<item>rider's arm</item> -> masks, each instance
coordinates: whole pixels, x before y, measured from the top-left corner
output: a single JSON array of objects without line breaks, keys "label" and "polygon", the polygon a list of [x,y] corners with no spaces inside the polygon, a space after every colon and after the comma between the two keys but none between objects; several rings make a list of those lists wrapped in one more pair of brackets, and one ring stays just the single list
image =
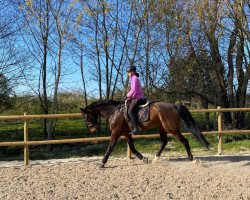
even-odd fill
[{"label": "rider's arm", "polygon": [[130,90],[127,95],[127,98],[134,98],[134,97],[136,93],[136,83],[137,77],[135,76],[134,75],[131,79]]}]

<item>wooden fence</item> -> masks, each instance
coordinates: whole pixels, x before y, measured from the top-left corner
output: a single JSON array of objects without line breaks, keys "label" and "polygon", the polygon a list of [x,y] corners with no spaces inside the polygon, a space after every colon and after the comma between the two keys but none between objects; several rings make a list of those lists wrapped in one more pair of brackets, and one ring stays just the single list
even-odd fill
[{"label": "wooden fence", "polygon": [[[111,137],[102,137],[82,138],[70,139],[54,140],[32,141],[28,141],[28,121],[33,119],[56,118],[82,118],[82,113],[70,114],[59,114],[37,115],[27,115],[25,112],[24,115],[8,116],[0,116],[0,120],[20,120],[24,121],[24,141],[8,142],[0,142],[0,146],[24,146],[24,165],[27,166],[29,165],[29,146],[34,145],[56,144],[71,143],[97,142],[98,141],[109,141]],[[190,110],[190,112],[195,113],[210,113],[212,112],[217,113],[218,130],[216,131],[203,132],[204,135],[211,134],[218,134],[218,154],[222,154],[223,149],[222,144],[222,134],[233,133],[237,134],[238,133],[250,133],[250,130],[222,130],[222,112],[239,112],[237,111],[249,112],[250,108],[223,108],[217,107],[217,109],[210,109]],[[150,134],[148,135],[133,135],[133,139],[142,139],[155,138],[159,138],[159,134]],[[127,154],[128,158],[131,158],[131,152],[128,146]],[[190,133],[184,133],[185,136]],[[125,139],[122,136],[121,139]]]}]

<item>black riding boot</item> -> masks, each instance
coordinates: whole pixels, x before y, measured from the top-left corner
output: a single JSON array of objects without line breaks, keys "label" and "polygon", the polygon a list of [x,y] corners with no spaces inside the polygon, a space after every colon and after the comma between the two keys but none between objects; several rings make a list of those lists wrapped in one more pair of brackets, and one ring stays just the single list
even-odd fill
[{"label": "black riding boot", "polygon": [[135,134],[139,132],[138,121],[136,115],[133,113],[129,113],[130,121],[131,119],[132,128],[131,132],[128,134]]}]

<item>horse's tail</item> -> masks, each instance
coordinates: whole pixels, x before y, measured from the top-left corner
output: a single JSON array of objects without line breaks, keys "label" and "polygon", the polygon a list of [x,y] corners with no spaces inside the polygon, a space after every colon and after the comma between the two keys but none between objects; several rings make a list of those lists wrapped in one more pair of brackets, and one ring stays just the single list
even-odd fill
[{"label": "horse's tail", "polygon": [[197,125],[197,124],[189,111],[183,104],[177,104],[179,105],[175,105],[181,117],[184,121],[187,126],[187,127],[189,130],[194,136],[198,142],[204,146],[205,148],[209,149],[209,143],[203,136],[201,131]]}]

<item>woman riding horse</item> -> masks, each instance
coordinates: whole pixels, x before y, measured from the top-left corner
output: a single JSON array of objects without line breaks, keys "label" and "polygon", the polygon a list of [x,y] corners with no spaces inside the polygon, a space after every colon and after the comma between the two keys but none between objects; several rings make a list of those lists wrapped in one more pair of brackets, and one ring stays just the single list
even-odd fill
[{"label": "woman riding horse", "polygon": [[[167,134],[171,134],[175,136],[184,146],[187,152],[189,160],[193,160],[193,156],[191,153],[189,143],[187,139],[181,134],[180,128],[181,123],[181,119],[183,119],[189,130],[197,140],[200,143],[206,148],[208,148],[209,144],[205,139],[188,109],[184,105],[180,104],[177,105],[164,102],[155,102],[150,105],[150,120],[140,123],[139,125],[142,130],[146,130],[158,127],[160,136],[161,144],[160,148],[155,157],[160,157],[160,156],[168,142]],[[121,104],[120,102],[108,100],[109,101],[103,101],[95,102],[85,108],[80,108],[89,128],[91,132],[95,132],[98,127],[97,116],[101,116],[108,120],[110,127],[112,133],[111,134],[109,145],[101,162],[100,168],[103,168],[107,161],[115,145],[119,138],[123,135],[127,141],[130,148],[133,153],[141,160],[147,163],[147,157],[142,156],[142,154],[136,150],[134,145],[132,135],[128,133],[130,132],[128,124],[124,116],[125,107],[123,103]]]},{"label": "woman riding horse", "polygon": [[129,105],[128,112],[128,114],[130,118],[132,126],[132,130],[131,131],[129,134],[134,134],[139,132],[138,121],[137,110],[138,112],[139,105],[145,103],[145,98],[143,94],[142,88],[139,79],[139,75],[136,71],[136,67],[135,66],[131,66],[127,69],[128,75],[130,78],[130,90],[127,95],[126,97],[126,101],[131,101]]}]

